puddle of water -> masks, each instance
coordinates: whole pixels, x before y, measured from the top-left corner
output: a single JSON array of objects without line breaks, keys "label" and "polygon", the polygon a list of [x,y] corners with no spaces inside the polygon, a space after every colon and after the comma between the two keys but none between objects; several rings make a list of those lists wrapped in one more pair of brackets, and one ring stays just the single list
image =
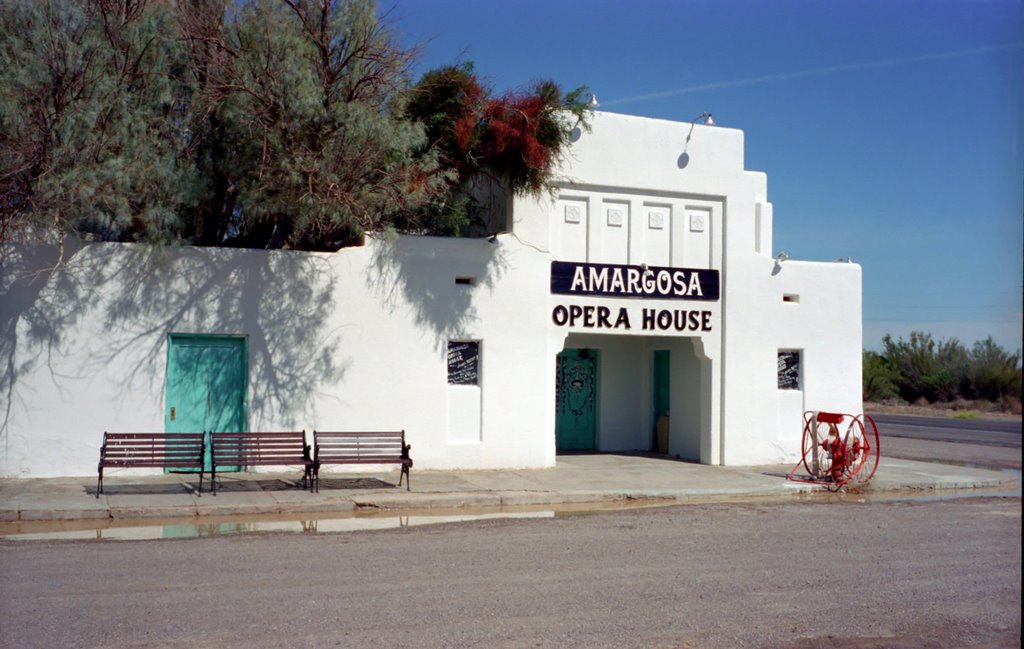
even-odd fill
[{"label": "puddle of water", "polygon": [[966,490],[955,490],[939,493],[934,493],[924,496],[910,496],[902,495],[882,496],[874,498],[873,502],[894,503],[922,503],[943,501],[959,499],[985,497],[997,497],[1018,498],[1022,497],[1021,470],[1003,469],[1001,473],[1014,480],[1014,487],[1009,490],[992,490],[988,489]]},{"label": "puddle of water", "polygon": [[429,510],[400,512],[396,511],[329,513],[322,512],[287,515],[263,515],[216,517],[196,517],[169,519],[115,519],[60,521],[24,521],[0,523],[0,539],[15,541],[54,540],[139,540],[195,538],[241,534],[276,533],[339,533],[372,530],[381,530],[492,519],[549,518],[674,505],[676,500],[651,500],[569,504],[555,506],[470,508],[444,513]]},{"label": "puddle of water", "polygon": [[0,539],[15,541],[51,540],[140,540],[197,538],[241,534],[278,533],[340,533],[373,530],[382,530],[492,519],[543,518],[600,514],[617,511],[695,504],[794,502],[819,502],[840,504],[861,504],[922,503],[980,497],[1021,497],[1021,470],[1002,470],[1015,485],[1012,490],[981,489],[934,492],[874,493],[869,488],[861,492],[843,490],[839,492],[813,491],[794,494],[701,496],[679,500],[667,498],[534,506],[481,507],[439,512],[435,510],[331,512],[220,517],[197,517],[170,519],[105,519],[97,520],[0,522]]},{"label": "puddle of water", "polygon": [[332,533],[391,529],[493,518],[533,518],[554,517],[555,512],[550,510],[531,512],[507,512],[488,514],[354,516],[332,518],[329,514],[310,514],[288,518],[265,516],[237,516],[218,520],[212,517],[158,520],[147,519],[135,521],[115,520],[105,521],[100,525],[86,521],[62,524],[58,522],[26,522],[16,524],[17,530],[10,530],[11,524],[5,524],[0,530],[0,539],[16,541],[47,540],[85,540],[89,539],[120,540],[184,539],[241,534],[274,533]]}]

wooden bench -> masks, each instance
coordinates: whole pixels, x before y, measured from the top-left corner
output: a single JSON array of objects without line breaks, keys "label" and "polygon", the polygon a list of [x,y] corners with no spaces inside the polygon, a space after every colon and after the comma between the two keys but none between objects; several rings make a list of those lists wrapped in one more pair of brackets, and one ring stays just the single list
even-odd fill
[{"label": "wooden bench", "polygon": [[103,478],[104,468],[154,468],[200,470],[199,493],[201,492],[204,469],[205,441],[205,433],[141,433],[137,432],[121,433],[104,432],[104,438],[100,453],[98,469],[97,499],[103,491]]},{"label": "wooden bench", "polygon": [[314,430],[314,455],[312,471],[312,481],[315,486],[315,491],[319,492],[319,469],[321,465],[366,464],[401,464],[401,472],[398,484],[400,486],[404,476],[407,486],[410,491],[409,472],[413,462],[409,454],[411,446],[405,443],[404,431],[374,432],[344,432],[318,431]]},{"label": "wooden bench", "polygon": [[211,478],[213,495],[216,495],[217,484],[216,475],[218,468],[231,467],[278,466],[302,466],[304,470],[303,477],[303,488],[308,482],[312,491],[312,472],[313,462],[310,456],[310,446],[305,444],[305,431],[291,432],[210,432],[212,465]]}]

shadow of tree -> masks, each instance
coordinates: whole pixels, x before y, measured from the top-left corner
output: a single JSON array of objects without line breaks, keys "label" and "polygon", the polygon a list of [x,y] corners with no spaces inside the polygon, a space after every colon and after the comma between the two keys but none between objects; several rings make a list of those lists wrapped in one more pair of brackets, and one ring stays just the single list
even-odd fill
[{"label": "shadow of tree", "polygon": [[[366,287],[379,296],[387,312],[392,315],[405,304],[412,305],[415,324],[434,333],[436,350],[442,351],[453,337],[464,336],[478,318],[471,287],[493,289],[509,265],[500,247],[491,244],[485,239],[459,239],[411,236],[402,236],[394,239],[373,242],[372,260],[366,271]],[[466,285],[456,284],[457,278],[471,283]]]},{"label": "shadow of tree", "polygon": [[[290,427],[310,420],[316,399],[331,398],[319,389],[340,379],[348,364],[338,365],[339,334],[329,328],[333,311],[333,273],[329,256],[302,252],[182,247],[163,248],[132,244],[82,244],[61,253],[57,248],[5,246],[0,261],[0,342],[0,394],[4,400],[0,433],[9,444],[12,409],[20,400],[19,382],[30,374],[47,368],[58,390],[66,390],[69,381],[102,375],[115,360],[122,374],[108,377],[127,396],[141,385],[162,392],[165,377],[167,335],[174,332],[246,335],[249,341],[249,428],[259,428],[267,422]],[[76,364],[55,369],[55,358],[76,358]]]}]

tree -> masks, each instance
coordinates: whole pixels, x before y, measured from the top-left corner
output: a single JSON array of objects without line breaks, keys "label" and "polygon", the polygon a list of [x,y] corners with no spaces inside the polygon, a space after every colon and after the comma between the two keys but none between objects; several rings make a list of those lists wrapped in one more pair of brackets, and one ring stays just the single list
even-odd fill
[{"label": "tree", "polygon": [[930,402],[949,401],[957,397],[967,366],[967,352],[957,339],[934,341],[930,334],[915,331],[910,334],[908,342],[901,339],[895,342],[889,334],[883,338],[884,354],[889,364],[898,372],[901,379],[899,387],[900,396],[911,403],[922,397]]},{"label": "tree", "polygon": [[283,245],[308,249],[336,249],[366,230],[384,229],[399,216],[420,207],[444,186],[436,174],[437,156],[423,150],[423,126],[402,118],[402,93],[412,52],[397,48],[376,16],[375,4],[366,0],[331,1],[251,0],[228,3],[224,15],[201,4],[186,5],[184,23],[190,46],[192,71],[202,90],[203,112],[209,117],[196,141],[200,167],[210,170],[211,187],[205,209],[224,230],[210,233],[213,239],[223,237],[237,244],[275,247]]},{"label": "tree", "polygon": [[879,402],[894,398],[898,396],[899,375],[884,356],[872,351],[865,351],[863,355],[863,367],[862,371],[863,389],[863,399],[867,401]]},{"label": "tree", "polygon": [[1012,398],[1020,399],[1022,388],[1021,352],[1009,353],[1000,346],[990,336],[984,340],[976,341],[969,353],[969,370],[963,396],[970,398],[979,398],[997,401]]},{"label": "tree", "polygon": [[428,206],[429,214],[422,219],[428,230],[441,233],[456,233],[481,219],[480,212],[488,207],[477,204],[479,196],[490,191],[507,191],[519,195],[549,191],[555,186],[554,170],[567,151],[573,129],[578,126],[589,130],[589,104],[583,100],[587,88],[582,86],[565,94],[554,81],[537,81],[525,90],[494,97],[476,76],[471,62],[427,71],[414,87],[406,109],[407,115],[425,126],[430,145],[438,151],[442,170],[448,172],[448,189],[441,202]]},{"label": "tree", "polygon": [[180,113],[188,103],[190,91],[175,63],[180,57],[171,4],[141,0],[96,0],[92,2],[9,0],[0,6],[0,239],[6,241],[24,239],[58,241],[68,232],[108,240],[168,240],[180,230],[179,212],[192,203],[199,178],[191,161],[180,155],[186,143]]},{"label": "tree", "polygon": [[568,144],[573,116],[586,127],[582,88],[564,95],[553,82],[540,82],[524,92],[493,98],[465,65],[429,73],[410,93],[409,66],[416,52],[395,45],[372,0],[5,0],[0,11],[0,240],[60,241],[67,233],[100,240],[331,250],[353,243],[366,231],[383,229],[457,235],[479,210],[474,198],[496,186],[519,194],[550,188],[554,167]]}]

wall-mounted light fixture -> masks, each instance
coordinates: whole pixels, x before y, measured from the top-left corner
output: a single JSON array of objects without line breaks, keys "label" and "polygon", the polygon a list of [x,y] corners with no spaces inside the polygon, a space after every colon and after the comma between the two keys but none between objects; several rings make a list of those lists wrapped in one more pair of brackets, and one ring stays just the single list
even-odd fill
[{"label": "wall-mounted light fixture", "polygon": [[779,262],[783,262],[789,259],[789,255],[784,251],[782,251],[774,258]]},{"label": "wall-mounted light fixture", "polygon": [[711,113],[704,111],[698,117],[693,120],[693,123],[702,123],[706,125],[715,125]]}]

